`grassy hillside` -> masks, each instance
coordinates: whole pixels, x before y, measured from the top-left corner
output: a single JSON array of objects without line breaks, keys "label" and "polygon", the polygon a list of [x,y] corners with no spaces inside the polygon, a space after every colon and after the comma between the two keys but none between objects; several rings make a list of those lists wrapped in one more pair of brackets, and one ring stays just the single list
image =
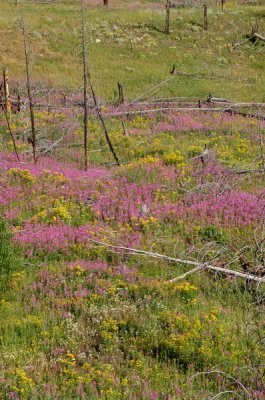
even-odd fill
[{"label": "grassy hillside", "polygon": [[[110,2],[109,10],[99,5],[95,7],[88,2],[86,15],[89,43],[91,70],[97,92],[103,99],[112,99],[118,80],[124,84],[126,97],[131,99],[150,86],[159,82],[168,76],[173,64],[180,70],[202,74],[216,79],[195,79],[178,77],[160,89],[158,95],[197,96],[206,97],[210,91],[217,96],[250,101],[264,101],[264,45],[248,43],[244,44],[235,51],[231,51],[231,45],[244,39],[250,32],[256,18],[260,17],[260,33],[265,32],[264,9],[260,6],[241,6],[228,2],[225,7],[225,13],[220,12],[220,5],[209,7],[209,31],[203,31],[203,12],[201,7],[172,9],[171,30],[169,37],[160,31],[164,28],[164,10],[161,4],[124,2],[119,4]],[[3,63],[9,67],[11,77],[24,79],[24,65],[21,32],[19,28],[19,16],[24,13],[29,35],[32,74],[36,81],[42,81],[54,86],[77,89],[81,87],[80,36],[80,20],[79,3],[71,1],[57,1],[49,5],[39,5],[20,2],[18,7],[8,2],[1,0],[0,30],[1,34],[0,49]]]}]

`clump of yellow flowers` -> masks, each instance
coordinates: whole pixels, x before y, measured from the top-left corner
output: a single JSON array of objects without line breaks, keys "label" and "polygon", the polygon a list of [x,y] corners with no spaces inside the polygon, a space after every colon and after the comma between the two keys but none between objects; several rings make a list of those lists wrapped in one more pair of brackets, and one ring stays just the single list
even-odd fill
[{"label": "clump of yellow flowers", "polygon": [[182,155],[180,151],[177,151],[173,152],[167,153],[163,155],[163,160],[166,165],[173,165],[179,167],[183,167],[186,165],[184,160],[184,156]]},{"label": "clump of yellow flowers", "polygon": [[28,186],[34,184],[36,181],[36,179],[28,169],[10,168],[7,173],[8,176],[16,183],[20,182],[21,184],[28,185]]}]

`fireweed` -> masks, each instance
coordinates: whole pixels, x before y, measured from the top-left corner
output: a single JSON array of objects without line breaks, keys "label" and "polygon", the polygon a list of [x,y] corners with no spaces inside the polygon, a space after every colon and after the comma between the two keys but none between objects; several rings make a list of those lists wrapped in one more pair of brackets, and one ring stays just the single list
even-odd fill
[{"label": "fireweed", "polygon": [[[255,291],[224,277],[201,274],[179,282],[166,282],[187,269],[178,264],[168,264],[164,261],[133,256],[122,250],[109,251],[104,245],[95,244],[92,240],[210,262],[237,268],[263,260],[257,244],[264,216],[265,198],[260,175],[236,175],[232,169],[252,165],[254,156],[258,156],[258,127],[255,121],[226,114],[152,114],[124,119],[128,136],[124,135],[119,124],[113,118],[109,123],[110,133],[117,151],[126,163],[120,167],[93,166],[86,172],[82,171],[82,131],[78,122],[81,113],[69,109],[62,114],[50,115],[42,110],[36,114],[38,125],[47,137],[58,138],[57,127],[65,134],[65,144],[77,143],[76,147],[61,150],[52,157],[41,156],[35,166],[27,154],[22,155],[20,164],[11,153],[0,152],[0,210],[13,231],[13,241],[23,251],[25,264],[10,274],[8,289],[0,300],[1,326],[0,339],[2,347],[0,389],[4,399],[113,399],[196,399],[200,389],[207,398],[227,389],[225,380],[221,375],[209,376],[207,382],[194,383],[194,388],[187,387],[187,379],[197,372],[216,368],[221,362],[223,371],[239,379],[254,399],[261,400],[264,390],[259,368],[264,358],[262,342],[264,323],[257,318]],[[101,130],[93,111],[88,118],[95,164],[109,162],[110,156],[100,135]],[[200,156],[206,143],[209,148],[209,158],[202,163]],[[104,107],[103,112],[119,112],[122,108]],[[26,127],[16,122],[16,130],[22,135]],[[234,255],[243,247],[245,252],[242,260]],[[235,385],[231,388],[242,398],[241,388]],[[31,150],[25,142],[21,141],[21,148]],[[245,373],[244,365],[254,366]],[[96,153],[99,146],[103,152]]]}]

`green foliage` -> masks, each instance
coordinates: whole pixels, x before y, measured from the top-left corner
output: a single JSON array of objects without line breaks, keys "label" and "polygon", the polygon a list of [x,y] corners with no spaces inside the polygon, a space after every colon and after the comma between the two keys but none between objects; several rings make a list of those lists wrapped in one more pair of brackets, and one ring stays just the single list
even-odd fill
[{"label": "green foliage", "polygon": [[225,235],[220,228],[214,225],[210,225],[199,229],[198,234],[198,235],[202,240],[207,242],[210,241],[216,241],[216,242],[221,244],[225,243]]},{"label": "green foliage", "polygon": [[11,240],[11,234],[8,230],[6,223],[0,218],[0,297],[4,289],[8,288],[10,283],[10,279],[13,273],[21,269],[21,259]]}]

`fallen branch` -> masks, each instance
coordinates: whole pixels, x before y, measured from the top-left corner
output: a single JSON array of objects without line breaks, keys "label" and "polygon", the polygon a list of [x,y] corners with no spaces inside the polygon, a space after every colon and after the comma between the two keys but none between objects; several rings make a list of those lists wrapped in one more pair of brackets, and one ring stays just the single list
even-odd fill
[{"label": "fallen branch", "polygon": [[248,397],[249,398],[251,398],[251,396],[247,389],[246,388],[240,381],[229,374],[226,373],[220,370],[213,370],[211,371],[199,372],[195,374],[189,378],[188,383],[190,383],[197,377],[201,375],[205,375],[218,374],[222,375],[228,378],[238,385],[244,391]]},{"label": "fallen branch", "polygon": [[261,35],[257,33],[254,33],[253,37],[265,42],[265,37],[264,37]]},{"label": "fallen branch", "polygon": [[[123,250],[128,251],[132,254],[137,254],[166,260],[166,261],[194,266],[201,269],[206,269],[212,271],[223,273],[234,276],[243,278],[247,280],[251,280],[260,283],[258,284],[265,283],[265,278],[258,277],[254,275],[240,272],[240,271],[233,270],[221,267],[218,267],[184,259],[180,259],[168,256],[162,254],[145,251],[127,247],[121,246],[113,245],[96,240],[92,239],[87,239],[90,241],[97,244],[102,245],[109,248]],[[191,271],[195,273],[195,269]]]},{"label": "fallen branch", "polygon": [[242,112],[238,111],[236,111],[232,108],[228,109],[226,109],[223,111],[231,114],[232,114],[241,116],[249,118],[254,118],[260,120],[265,120],[265,116],[249,113]]},{"label": "fallen branch", "polygon": [[56,141],[49,146],[47,147],[49,148],[47,148],[40,152],[43,154],[45,154],[49,152],[61,142],[65,137],[68,133],[67,131],[67,133],[63,135]]},{"label": "fallen branch", "polygon": [[226,109],[222,107],[209,108],[189,107],[164,107],[162,108],[148,109],[131,111],[127,111],[109,112],[103,114],[104,117],[122,116],[135,115],[139,114],[152,113],[164,111],[170,111],[170,110],[178,112],[189,111],[211,112],[221,112],[226,111]]},{"label": "fallen branch", "polygon": [[170,283],[175,282],[181,280],[185,278],[189,275],[197,272],[203,268],[204,267],[198,266],[200,267],[197,267],[179,276],[168,281]]},{"label": "fallen branch", "polygon": [[265,171],[262,169],[247,169],[245,170],[241,170],[235,171],[237,170],[232,171],[233,174],[240,174],[255,173],[261,173]]},{"label": "fallen branch", "polygon": [[229,390],[225,390],[225,391],[220,392],[213,397],[212,397],[207,400],[214,400],[218,398],[219,397],[220,397],[225,394],[233,394],[239,397],[240,397],[242,396],[238,393],[234,391]]},{"label": "fallen branch", "polygon": [[249,37],[239,42],[234,44],[232,47],[232,49],[234,49],[239,46],[240,46],[245,43],[252,40],[253,38],[253,36],[252,36],[250,37]]}]

